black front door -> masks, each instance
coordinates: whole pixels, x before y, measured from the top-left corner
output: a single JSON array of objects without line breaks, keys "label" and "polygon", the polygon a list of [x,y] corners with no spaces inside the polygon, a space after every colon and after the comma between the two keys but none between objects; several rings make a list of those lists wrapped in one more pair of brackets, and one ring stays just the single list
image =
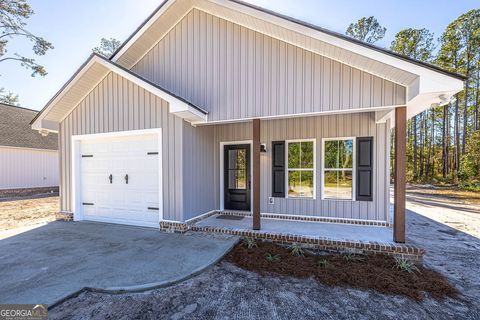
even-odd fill
[{"label": "black front door", "polygon": [[224,148],[224,208],[232,210],[250,210],[250,145],[226,145]]}]

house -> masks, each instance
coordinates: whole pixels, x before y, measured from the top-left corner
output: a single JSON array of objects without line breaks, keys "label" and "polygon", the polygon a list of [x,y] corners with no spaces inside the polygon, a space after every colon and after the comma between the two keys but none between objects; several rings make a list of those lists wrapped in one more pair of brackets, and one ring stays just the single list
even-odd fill
[{"label": "house", "polygon": [[[314,220],[393,227],[393,236],[396,242],[405,242],[405,140],[407,119],[434,105],[447,103],[450,97],[462,89],[464,77],[280,14],[239,1],[217,0],[166,0],[109,59],[93,54],[49,102],[31,123],[34,130],[59,133],[61,176],[61,211],[77,220],[87,220],[184,230],[189,224],[218,211],[252,213],[252,230],[261,230],[264,217]],[[392,143],[395,150],[395,200],[393,218],[389,212],[390,150]],[[391,142],[390,131],[394,126],[396,138]]]},{"label": "house", "polygon": [[48,191],[58,188],[59,176],[58,139],[57,134],[50,134],[47,136],[41,136],[30,128],[30,121],[37,115],[38,111],[0,103],[0,194],[6,194],[26,192],[26,188],[30,192],[37,192]]}]

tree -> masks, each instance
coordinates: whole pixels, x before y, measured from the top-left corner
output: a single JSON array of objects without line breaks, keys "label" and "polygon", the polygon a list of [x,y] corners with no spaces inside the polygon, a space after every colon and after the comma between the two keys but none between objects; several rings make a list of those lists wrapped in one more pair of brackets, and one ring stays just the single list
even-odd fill
[{"label": "tree", "polygon": [[463,72],[467,78],[465,82],[465,105],[463,111],[463,123],[462,146],[462,155],[465,154],[467,131],[468,133],[468,114],[470,95],[470,85],[473,79],[471,77],[480,57],[479,49],[480,45],[480,9],[472,10],[462,15],[452,23],[457,27],[457,33],[462,49],[463,47],[462,53],[464,64]]},{"label": "tree", "polygon": [[380,40],[385,36],[386,28],[381,26],[377,20],[373,15],[367,18],[363,17],[356,22],[350,24],[346,31],[347,35],[364,42],[372,44]]},{"label": "tree", "polygon": [[[426,29],[414,29],[411,28],[402,30],[396,34],[394,40],[391,44],[391,50],[395,52],[413,59],[428,62],[432,60],[432,53],[435,48],[434,35]],[[413,178],[418,179],[418,161],[417,157],[418,151],[418,145],[417,132],[418,128],[417,121],[418,116],[414,116],[412,121],[413,141]],[[421,173],[423,174],[423,140],[420,160]],[[423,126],[421,125],[420,131],[421,141],[423,138]]]},{"label": "tree", "polygon": [[53,49],[53,45],[40,36],[35,35],[26,29],[26,19],[30,18],[34,12],[26,0],[0,0],[0,62],[12,61],[16,61],[20,63],[20,65],[32,71],[32,76],[38,75],[45,76],[47,73],[44,67],[36,62],[34,58],[28,57],[16,52],[7,56],[8,51],[7,47],[11,39],[18,38],[23,38],[33,43],[32,49],[35,55],[42,56],[50,49]]},{"label": "tree", "polygon": [[107,58],[110,58],[116,50],[120,47],[121,43],[120,41],[114,38],[106,39],[108,38],[103,38],[102,37],[100,46],[94,48],[92,51]]},{"label": "tree", "polygon": [[18,106],[19,104],[19,102],[18,95],[15,94],[11,92],[6,93],[4,88],[0,88],[0,103],[3,103]]}]

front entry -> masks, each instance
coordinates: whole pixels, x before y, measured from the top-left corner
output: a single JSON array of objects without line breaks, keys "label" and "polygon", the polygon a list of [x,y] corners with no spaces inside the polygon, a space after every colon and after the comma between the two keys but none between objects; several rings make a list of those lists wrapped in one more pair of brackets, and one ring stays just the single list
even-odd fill
[{"label": "front entry", "polygon": [[224,208],[227,210],[241,210],[250,211],[250,206],[251,193],[250,190],[251,186],[250,173],[250,144],[244,144],[240,145],[224,145]]}]

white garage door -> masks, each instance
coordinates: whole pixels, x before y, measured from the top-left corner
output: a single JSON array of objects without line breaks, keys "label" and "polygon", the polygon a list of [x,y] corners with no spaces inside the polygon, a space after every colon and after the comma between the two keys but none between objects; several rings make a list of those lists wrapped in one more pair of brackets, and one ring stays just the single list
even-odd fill
[{"label": "white garage door", "polygon": [[81,141],[79,150],[80,184],[81,191],[79,204],[82,208],[84,220],[88,220],[124,224],[143,226],[159,227],[159,152],[159,143],[157,134],[112,138],[104,138]]}]

